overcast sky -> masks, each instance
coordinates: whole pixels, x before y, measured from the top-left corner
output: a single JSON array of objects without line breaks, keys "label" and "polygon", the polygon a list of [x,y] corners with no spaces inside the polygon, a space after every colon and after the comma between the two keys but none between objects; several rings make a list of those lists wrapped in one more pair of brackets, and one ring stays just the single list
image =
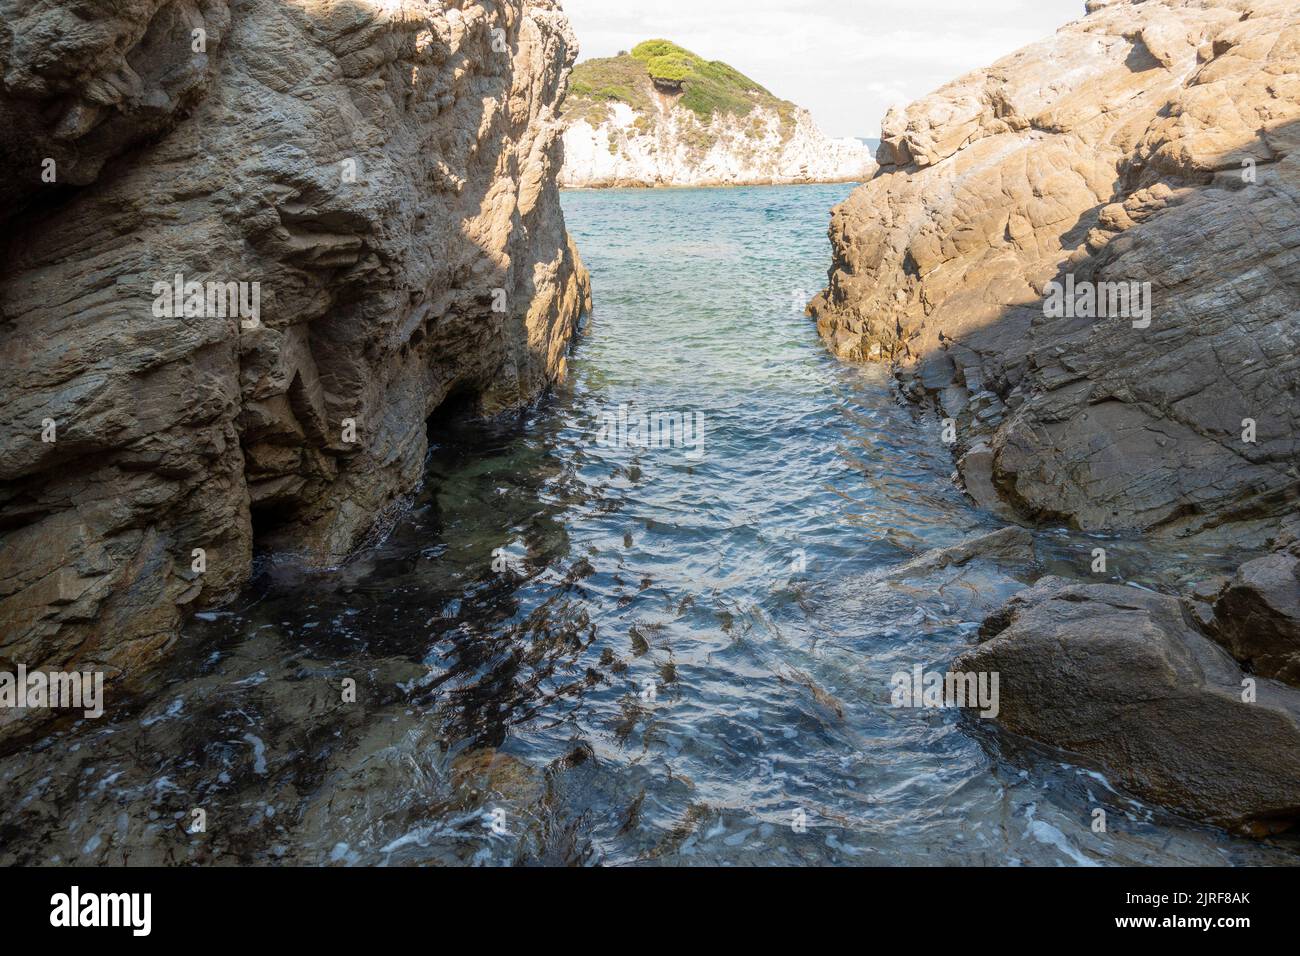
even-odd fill
[{"label": "overcast sky", "polygon": [[878,137],[880,120],[890,105],[910,102],[955,78],[1047,35],[1084,13],[1084,0],[561,0],[579,36],[583,59],[614,55],[645,39],[666,37],[704,57],[726,61],[778,95],[809,108],[825,131],[834,136]]}]

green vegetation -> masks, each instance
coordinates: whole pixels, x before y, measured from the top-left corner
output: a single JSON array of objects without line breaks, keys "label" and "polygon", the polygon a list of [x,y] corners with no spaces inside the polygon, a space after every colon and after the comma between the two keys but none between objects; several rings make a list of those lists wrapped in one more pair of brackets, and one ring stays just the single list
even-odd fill
[{"label": "green vegetation", "polygon": [[564,108],[565,120],[586,119],[595,126],[608,117],[609,104],[623,102],[640,114],[655,112],[655,91],[678,98],[679,105],[691,111],[706,125],[716,113],[745,118],[758,106],[774,111],[781,117],[783,132],[793,130],[796,106],[776,96],[724,62],[706,60],[668,40],[656,39],[638,44],[631,52],[617,57],[589,60],[575,67]]},{"label": "green vegetation", "polygon": [[647,112],[653,108],[650,82],[643,63],[627,55],[619,57],[590,60],[578,65],[572,73],[569,95],[564,105],[566,115],[570,110],[596,104],[605,104],[616,101],[626,103],[638,112]]}]

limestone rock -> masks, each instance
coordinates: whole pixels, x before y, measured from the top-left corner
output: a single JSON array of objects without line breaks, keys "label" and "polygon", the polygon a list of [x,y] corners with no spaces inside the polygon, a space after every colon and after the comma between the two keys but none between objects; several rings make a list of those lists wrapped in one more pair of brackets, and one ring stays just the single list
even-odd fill
[{"label": "limestone rock", "polygon": [[[876,170],[869,148],[859,140],[827,138],[807,110],[779,98],[723,62],[708,61],[667,41],[652,39],[617,57],[588,60],[575,68],[573,90],[564,104],[564,161],[560,185],[573,188],[739,186],[743,185],[862,181]],[[655,81],[650,70],[655,55],[666,52],[677,65],[689,64],[684,80],[667,83]]]},{"label": "limestone rock", "polygon": [[[126,3],[0,0],[0,117],[7,234],[0,289],[0,663],[132,672],[163,654],[186,612],[224,601],[248,579],[254,548],[295,553],[309,563],[335,564],[385,521],[420,477],[427,445],[426,420],[449,395],[470,395],[487,413],[526,403],[564,372],[567,346],[590,295],[586,273],[566,232],[556,189],[561,129],[557,112],[577,50],[557,0],[390,0],[249,0],[233,19],[223,0],[130,0]],[[171,309],[176,278],[206,285],[190,313]],[[257,322],[227,308],[259,301]]]},{"label": "limestone rock", "polygon": [[[958,456],[976,495],[986,504],[993,490],[1024,516],[1098,530],[1198,531],[1232,519],[1273,519],[1295,510],[1300,491],[1300,9],[1291,0],[1120,0],[1089,5],[1090,14],[1049,38],[947,86],[884,120],[879,173],[835,211],[831,229],[835,258],[828,289],[809,306],[828,345],[844,359],[893,362],[910,396],[934,400],[958,424]],[[1149,284],[1150,324],[1135,308],[1105,317],[1049,318],[1050,282]]]},{"label": "limestone rock", "polygon": [[986,624],[980,645],[957,658],[950,668],[956,672],[997,672],[1000,676],[1000,725],[1012,733],[1060,749],[1104,770],[1113,782],[1141,798],[1195,819],[1258,835],[1284,829],[1300,819],[1300,691],[1267,679],[1257,679],[1253,703],[1243,699],[1243,672],[1227,653],[1192,626],[1179,599],[1129,587],[1075,583],[1049,576],[1016,597]]},{"label": "limestone rock", "polygon": [[665,102],[661,118],[648,135],[629,134],[643,117],[622,104],[613,108],[609,119],[593,127],[585,118],[573,121],[564,134],[565,158],[560,185],[571,188],[736,186],[863,181],[876,170],[869,149],[857,140],[828,138],[805,109],[796,112],[792,130],[783,131],[780,114],[759,109],[742,121],[722,115],[706,125],[687,112]]}]

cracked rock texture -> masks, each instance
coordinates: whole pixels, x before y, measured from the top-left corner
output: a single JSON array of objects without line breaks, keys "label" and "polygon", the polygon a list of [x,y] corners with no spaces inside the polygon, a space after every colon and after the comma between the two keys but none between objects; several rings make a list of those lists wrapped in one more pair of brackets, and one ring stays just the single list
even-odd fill
[{"label": "cracked rock texture", "polygon": [[[1238,519],[1269,529],[1298,505],[1300,449],[1300,8],[1291,0],[1119,0],[1089,5],[1091,13],[1051,37],[947,86],[885,119],[878,174],[835,211],[831,231],[835,257],[829,288],[809,306],[828,345],[845,359],[891,361],[911,396],[930,399],[958,425],[956,449],[967,488],[981,505],[1090,530],[1138,529],[1188,534]],[[1047,318],[1043,307],[1049,281],[1151,283],[1151,326],[1139,329],[1132,317]]]},{"label": "cracked rock texture", "polygon": [[[0,665],[132,672],[158,658],[174,640],[185,612],[227,600],[248,578],[255,547],[296,553],[306,562],[337,563],[377,527],[419,479],[427,446],[426,420],[450,396],[468,396],[489,413],[525,404],[564,372],[567,346],[590,296],[587,276],[565,229],[555,181],[562,157],[557,111],[577,49],[557,0],[81,0],[0,0],[0,147],[5,234],[0,295]],[[258,284],[261,312],[256,326],[208,305],[200,316],[159,315],[155,282],[169,286],[179,274],[188,282]],[[207,570],[195,572],[195,549],[203,549]]]}]

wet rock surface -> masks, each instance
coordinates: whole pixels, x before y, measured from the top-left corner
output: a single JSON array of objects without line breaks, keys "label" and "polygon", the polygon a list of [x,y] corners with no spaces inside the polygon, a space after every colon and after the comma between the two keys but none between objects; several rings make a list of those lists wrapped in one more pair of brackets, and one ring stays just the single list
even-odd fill
[{"label": "wet rock surface", "polygon": [[1207,622],[1207,631],[1236,658],[1257,674],[1300,687],[1300,557],[1282,552],[1246,562],[1234,576],[1224,582],[1213,599],[1213,615]]},{"label": "wet rock surface", "polygon": [[990,533],[971,536],[950,547],[931,550],[889,572],[890,578],[904,578],[942,570],[952,567],[964,567],[972,562],[983,561],[1006,567],[1023,569],[1035,566],[1039,561],[1033,536],[1026,528],[1005,528]]},{"label": "wet rock surface", "polygon": [[956,658],[952,671],[1000,673],[1000,726],[1015,734],[1056,747],[1102,769],[1112,781],[1140,797],[1196,819],[1257,835],[1283,829],[1300,820],[1300,690],[1261,677],[1251,682],[1231,657],[1190,623],[1182,601],[1138,588],[1084,584],[1049,576],[1013,599],[983,626],[980,645]]},{"label": "wet rock surface", "polygon": [[[489,413],[526,404],[564,372],[568,344],[590,296],[586,273],[566,232],[555,183],[560,160],[559,104],[577,48],[570,26],[553,0],[368,4],[349,0],[253,1],[233,14],[220,0],[142,0],[127,4],[0,4],[5,91],[0,95],[7,242],[0,271],[0,663],[133,673],[167,651],[186,612],[222,603],[247,580],[255,548],[297,554],[304,563],[335,564],[389,518],[419,479],[428,443],[425,420],[450,396],[465,397]],[[205,287],[175,312],[167,299],[177,276]],[[256,287],[260,315],[226,309],[227,282],[250,304]]]},{"label": "wet rock surface", "polygon": [[1021,528],[1004,528],[985,534],[974,534],[951,546],[927,551],[910,560],[871,576],[866,583],[866,590],[880,594],[886,600],[903,596],[919,602],[937,598],[957,614],[969,620],[977,620],[997,609],[1008,599],[1031,583],[1043,571],[1043,560],[1031,532]]}]

